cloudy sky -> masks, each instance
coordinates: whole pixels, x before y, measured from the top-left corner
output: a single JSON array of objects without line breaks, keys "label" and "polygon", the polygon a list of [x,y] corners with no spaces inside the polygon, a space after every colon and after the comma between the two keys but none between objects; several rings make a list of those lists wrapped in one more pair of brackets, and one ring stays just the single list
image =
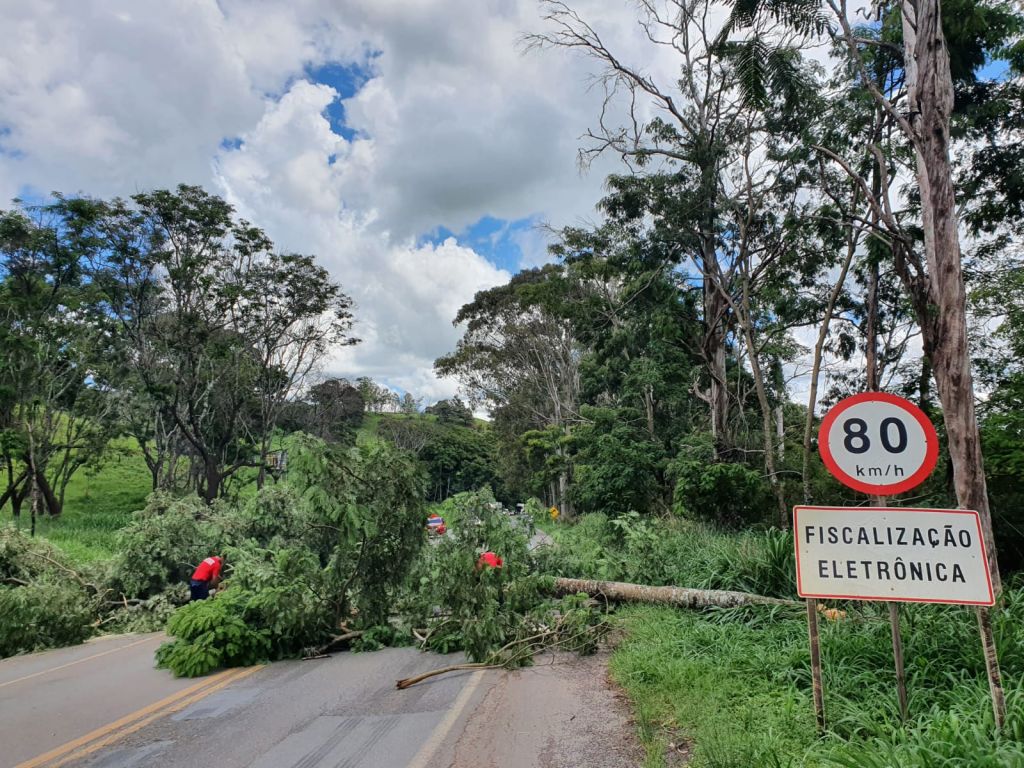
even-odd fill
[{"label": "cloudy sky", "polygon": [[[53,190],[107,197],[183,183],[200,184],[232,201],[241,215],[266,229],[280,249],[316,254],[356,301],[361,345],[334,354],[328,372],[353,377],[365,374],[431,401],[455,393],[456,383],[435,379],[431,362],[452,348],[459,334],[451,319],[475,291],[506,281],[512,272],[545,260],[544,222],[559,227],[592,219],[604,176],[616,167],[612,158],[582,174],[575,163],[581,134],[596,121],[602,94],[587,87],[592,63],[563,52],[523,53],[521,35],[543,29],[537,0],[0,0],[0,27],[5,30],[0,59],[0,206],[17,196],[37,201]],[[583,0],[578,5],[628,58],[646,55],[629,1]]]}]

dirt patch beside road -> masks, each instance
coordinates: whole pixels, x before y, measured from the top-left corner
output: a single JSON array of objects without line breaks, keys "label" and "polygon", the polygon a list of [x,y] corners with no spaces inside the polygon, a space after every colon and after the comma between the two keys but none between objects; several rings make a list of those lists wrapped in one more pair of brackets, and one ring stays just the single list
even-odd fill
[{"label": "dirt patch beside road", "polygon": [[607,653],[584,658],[563,655],[538,657],[536,666],[503,673],[471,716],[458,743],[451,768],[633,768],[643,761],[643,751],[637,740],[629,706],[623,695],[609,683],[607,676]]}]

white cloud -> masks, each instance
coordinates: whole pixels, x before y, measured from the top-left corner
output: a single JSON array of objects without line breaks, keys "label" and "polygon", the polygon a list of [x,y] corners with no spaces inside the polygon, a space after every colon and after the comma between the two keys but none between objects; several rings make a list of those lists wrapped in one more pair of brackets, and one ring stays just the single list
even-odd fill
[{"label": "white cloud", "polygon": [[328,366],[332,372],[352,376],[369,375],[431,399],[454,395],[455,384],[438,382],[432,373],[432,360],[453,348],[459,332],[451,324],[460,306],[472,298],[476,291],[508,280],[509,274],[494,267],[477,253],[450,240],[436,246],[428,244],[417,247],[412,239],[397,241],[372,229],[373,209],[352,207],[346,194],[354,177],[367,164],[364,139],[350,145],[332,131],[322,111],[335,95],[330,87],[299,81],[278,101],[268,101],[266,114],[252,131],[244,134],[242,148],[220,153],[217,163],[217,185],[243,216],[268,228],[283,249],[315,253],[357,303],[357,334],[364,343],[340,351]]},{"label": "white cloud", "polygon": [[[7,33],[0,57],[0,199],[5,201],[24,188],[112,196],[185,182],[203,184],[226,195],[245,217],[265,228],[281,248],[317,254],[357,302],[363,345],[341,351],[332,365],[333,372],[372,375],[431,398],[451,394],[455,385],[434,379],[431,361],[453,347],[459,333],[450,324],[458,307],[480,289],[507,280],[508,275],[471,250],[454,242],[417,246],[417,238],[442,226],[457,232],[484,216],[545,221],[557,227],[591,217],[612,157],[582,176],[575,165],[579,138],[598,115],[601,94],[585,90],[592,63],[561,51],[522,54],[520,35],[540,27],[536,0],[117,0],[73,3],[0,1],[0,23]],[[366,64],[369,60],[373,78],[345,104],[347,126],[358,132],[351,143],[333,131],[323,112],[339,95],[327,85],[306,82],[308,69],[327,63]],[[632,5],[584,1],[629,60],[661,68],[665,63],[639,36]],[[532,231],[516,233],[527,266],[544,260],[545,236]],[[240,149],[221,150],[222,139],[243,138]]]}]

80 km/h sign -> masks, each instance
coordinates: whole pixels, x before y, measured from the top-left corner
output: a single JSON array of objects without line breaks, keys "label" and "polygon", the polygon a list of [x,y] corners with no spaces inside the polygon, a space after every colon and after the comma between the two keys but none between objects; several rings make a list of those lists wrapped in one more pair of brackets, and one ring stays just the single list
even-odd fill
[{"label": "80 km/h sign", "polygon": [[938,440],[934,427],[921,409],[904,398],[882,392],[865,392],[842,400],[830,410],[823,420],[819,433],[819,451],[825,465],[836,478],[849,487],[867,494],[879,496],[902,493],[919,485],[935,467],[938,455]]}]

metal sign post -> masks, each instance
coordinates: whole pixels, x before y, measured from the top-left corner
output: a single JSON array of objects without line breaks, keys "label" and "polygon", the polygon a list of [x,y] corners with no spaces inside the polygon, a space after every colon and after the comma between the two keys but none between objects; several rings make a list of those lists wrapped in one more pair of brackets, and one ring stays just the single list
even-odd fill
[{"label": "metal sign post", "polygon": [[[898,702],[900,710],[901,720],[906,721],[909,715],[905,671],[900,623],[899,604],[895,602],[889,602],[888,607],[896,677]],[[879,507],[885,507],[887,500],[885,496],[877,496],[872,498],[872,503]]]},{"label": "metal sign post", "polygon": [[808,598],[806,604],[808,623],[808,629],[812,671],[812,690],[817,727],[820,734],[825,729],[825,721],[819,633],[817,615],[817,600],[813,598]]},{"label": "metal sign post", "polygon": [[867,392],[842,400],[824,417],[819,433],[819,450],[825,466],[842,484],[871,496],[877,507],[795,507],[793,527],[797,561],[798,593],[807,600],[816,714],[822,729],[821,674],[817,632],[816,601],[821,598],[888,601],[900,711],[904,720],[908,714],[898,602],[929,602],[976,606],[996,722],[1000,728],[1005,718],[1005,704],[987,606],[994,605],[994,595],[979,515],[975,511],[898,508],[886,507],[886,495],[906,492],[923,482],[935,467],[938,455],[938,439],[931,421],[916,405],[900,397],[881,392]]},{"label": "metal sign post", "polygon": [[897,685],[897,693],[901,719],[905,722],[908,718],[908,703],[902,643],[900,628],[900,620],[898,603],[889,601],[888,606]]}]

